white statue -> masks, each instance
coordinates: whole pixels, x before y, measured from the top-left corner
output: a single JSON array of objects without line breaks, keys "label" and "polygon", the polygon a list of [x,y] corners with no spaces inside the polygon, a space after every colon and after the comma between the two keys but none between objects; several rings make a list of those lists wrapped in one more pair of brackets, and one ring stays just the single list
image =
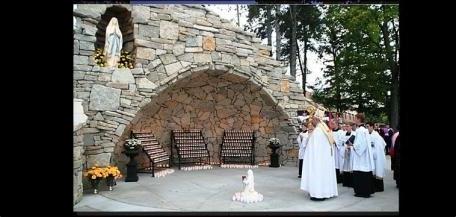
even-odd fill
[{"label": "white statue", "polygon": [[121,52],[123,40],[121,31],[120,30],[117,18],[113,17],[110,21],[106,29],[105,42],[104,53],[108,67],[115,67],[120,59]]},{"label": "white statue", "polygon": [[83,100],[74,98],[73,104],[74,106],[74,113],[73,124],[74,126],[73,131],[75,131],[81,128],[86,122],[88,118],[88,117],[84,112],[84,110],[82,104]]},{"label": "white statue", "polygon": [[236,192],[233,196],[233,201],[239,201],[247,203],[250,203],[259,202],[263,200],[263,195],[259,193],[254,190],[254,178],[253,171],[249,168],[247,177],[243,176],[242,182],[244,183],[244,188],[243,192]]}]

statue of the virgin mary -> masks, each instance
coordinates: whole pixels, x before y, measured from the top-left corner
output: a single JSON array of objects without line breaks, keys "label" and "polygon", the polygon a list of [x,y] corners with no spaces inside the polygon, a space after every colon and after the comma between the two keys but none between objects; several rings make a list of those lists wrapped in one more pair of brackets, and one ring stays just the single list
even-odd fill
[{"label": "statue of the virgin mary", "polygon": [[252,203],[259,202],[263,200],[263,195],[255,191],[254,186],[254,178],[253,171],[249,168],[247,177],[243,177],[242,181],[244,185],[244,190],[241,192],[237,192],[233,195],[232,200],[235,201],[240,201],[246,203]]},{"label": "statue of the virgin mary", "polygon": [[109,67],[116,67],[120,58],[123,40],[121,31],[120,30],[117,18],[113,17],[110,21],[106,29],[104,55],[106,59],[107,65]]}]

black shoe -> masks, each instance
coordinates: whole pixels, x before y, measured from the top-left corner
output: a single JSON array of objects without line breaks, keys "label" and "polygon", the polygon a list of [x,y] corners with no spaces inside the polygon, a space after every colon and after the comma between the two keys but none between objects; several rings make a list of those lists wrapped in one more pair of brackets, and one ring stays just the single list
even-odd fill
[{"label": "black shoe", "polygon": [[356,194],[353,196],[358,197],[368,198],[372,196],[369,195],[366,195]]},{"label": "black shoe", "polygon": [[299,175],[298,178],[301,178],[301,175]]},{"label": "black shoe", "polygon": [[310,199],[313,201],[323,201],[327,198],[319,198],[311,197]]}]

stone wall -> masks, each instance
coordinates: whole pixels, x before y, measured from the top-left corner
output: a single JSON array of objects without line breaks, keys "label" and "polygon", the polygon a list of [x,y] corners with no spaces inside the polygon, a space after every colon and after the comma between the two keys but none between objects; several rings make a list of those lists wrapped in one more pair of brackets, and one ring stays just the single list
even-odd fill
[{"label": "stone wall", "polygon": [[82,182],[82,175],[84,156],[82,155],[83,153],[83,139],[82,130],[78,130],[73,133],[74,140],[73,141],[74,150],[73,148],[73,173],[74,171],[73,178],[73,203],[75,204],[79,202],[82,198],[83,189]]},{"label": "stone wall", "polygon": [[[282,160],[284,164],[296,165],[297,158],[296,129],[296,111],[304,109],[309,102],[303,95],[298,83],[292,77],[285,75],[286,66],[268,56],[271,47],[261,44],[261,40],[255,37],[253,33],[247,32],[203,7],[194,5],[120,5],[131,12],[132,23],[136,62],[134,69],[117,69],[96,66],[92,57],[95,48],[97,27],[109,5],[79,5],[74,11],[76,22],[74,33],[74,79],[73,84],[75,97],[83,100],[82,104],[89,121],[81,130],[85,160],[83,160],[85,168],[97,164],[101,166],[123,161],[125,157],[120,154],[121,146],[129,135],[131,129],[147,127],[159,132],[158,136],[165,144],[171,128],[197,124],[204,114],[204,104],[208,102],[208,97],[214,98],[215,116],[206,132],[212,143],[217,144],[220,130],[235,127],[235,123],[244,123],[259,130],[263,140],[275,132],[285,146],[282,150]],[[187,114],[176,109],[165,108],[155,111],[155,107],[163,108],[169,97],[184,109],[195,110]],[[186,85],[205,85],[208,90],[199,91]],[[238,101],[239,106],[233,105],[222,106],[230,100],[235,103],[242,96],[245,102]],[[186,100],[195,100],[195,104],[186,107]],[[206,74],[217,86],[203,79]],[[164,116],[176,117],[168,121],[163,121]],[[242,117],[228,116],[237,111]],[[245,98],[252,99],[252,104],[248,104]],[[235,85],[238,79],[242,88]],[[280,114],[277,118],[270,116]],[[247,92],[255,88],[259,90]]]},{"label": "stone wall", "polygon": [[83,153],[83,137],[82,128],[87,120],[87,116],[84,114],[83,109],[81,104],[82,100],[74,98],[74,116],[73,123],[74,121],[73,136],[73,194],[73,203],[75,204],[81,200],[83,191],[82,180],[82,174],[84,158]]},{"label": "stone wall", "polygon": [[[153,131],[164,148],[170,152],[170,136],[172,130],[193,128],[201,129],[208,145],[212,163],[219,164],[220,143],[221,145],[224,130],[254,130],[256,135],[256,162],[268,161],[269,155],[267,146],[269,137],[280,137],[283,141],[288,140],[288,135],[280,127],[280,122],[287,124],[287,116],[273,101],[261,86],[256,86],[246,79],[226,73],[219,75],[204,73],[200,73],[196,76],[188,77],[181,80],[163,92],[151,102],[149,108],[145,109],[137,114],[139,121],[130,128],[136,131]],[[122,152],[121,146],[119,146],[118,155]]]}]

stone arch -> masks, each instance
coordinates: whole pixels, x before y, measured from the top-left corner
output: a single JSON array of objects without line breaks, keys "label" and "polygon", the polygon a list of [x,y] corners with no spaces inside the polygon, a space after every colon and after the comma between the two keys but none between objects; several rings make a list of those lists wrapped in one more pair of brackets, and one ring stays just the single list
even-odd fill
[{"label": "stone arch", "polygon": [[[136,64],[134,69],[117,69],[94,66],[93,61],[81,53],[75,56],[74,61],[76,97],[84,99],[83,103],[84,109],[89,117],[89,129],[85,130],[92,139],[86,144],[85,153],[89,155],[87,162],[94,162],[102,158],[104,163],[110,162],[111,154],[115,145],[140,108],[150,102],[152,98],[179,80],[205,70],[211,73],[226,73],[245,78],[255,85],[266,95],[287,113],[292,123],[283,124],[282,128],[290,132],[290,137],[284,139],[288,149],[293,149],[296,153],[290,152],[287,156],[297,155],[297,150],[293,145],[296,131],[293,127],[293,119],[296,115],[296,110],[305,104],[305,99],[297,82],[285,74],[286,67],[267,55],[272,48],[261,44],[261,40],[255,38],[253,33],[246,32],[223,19],[214,13],[202,7],[185,5],[173,5],[155,6],[140,5],[131,7],[134,26],[139,31],[134,31],[136,51]],[[81,7],[76,10],[74,15],[83,15],[76,18],[84,21],[83,28],[90,29],[91,19],[101,20],[103,11],[106,15],[110,8],[122,8],[123,6],[96,7]],[[76,41],[91,41],[92,37],[89,31],[76,32]],[[297,157],[290,157],[288,161],[295,162]]]},{"label": "stone arch", "polygon": [[[296,166],[298,149],[296,142],[297,111],[313,103],[304,97],[302,89],[293,77],[286,75],[286,66],[268,56],[272,47],[262,44],[260,39],[256,38],[254,33],[247,32],[203,7],[194,5],[79,5],[73,12],[77,22],[74,34],[74,68],[73,77],[74,97],[82,100],[83,111],[88,117],[87,124],[80,129],[80,134],[74,145],[75,155],[81,158],[74,157],[75,173],[81,175],[81,170],[95,164],[103,166],[114,163],[116,148],[127,136],[128,128],[137,123],[136,117],[156,98],[162,97],[164,92],[170,90],[184,80],[206,75],[216,76],[232,76],[232,80],[241,79],[252,88],[256,88],[262,103],[268,101],[276,106],[284,118],[277,126],[277,132],[287,132],[280,141],[285,145],[282,150],[282,163]],[[100,67],[95,64],[92,56],[97,37],[97,28],[108,8],[123,8],[131,12],[133,26],[135,69],[123,69]]]},{"label": "stone arch", "polygon": [[119,27],[122,33],[123,39],[123,50],[132,53],[134,50],[134,30],[132,14],[130,10],[123,6],[118,5],[114,5],[106,8],[104,13],[100,17],[100,19],[96,27],[97,27],[96,37],[95,48],[99,48],[103,49],[105,42],[105,34],[106,28],[108,24],[112,17],[116,17],[119,22]]},{"label": "stone arch", "polygon": [[[212,163],[219,164],[219,157],[220,145],[224,130],[254,130],[257,138],[255,154],[257,163],[269,162],[269,150],[267,146],[269,137],[276,137],[285,143],[288,139],[289,133],[283,130],[281,126],[288,125],[290,117],[285,110],[271,94],[262,86],[260,81],[255,78],[226,67],[216,67],[212,64],[207,64],[190,71],[191,73],[182,72],[171,79],[168,84],[163,84],[164,88],[158,87],[159,91],[147,103],[140,107],[135,116],[125,128],[116,144],[113,159],[119,165],[124,165],[128,159],[121,154],[123,142],[129,137],[132,130],[139,131],[151,131],[155,133],[158,139],[169,154],[172,148],[175,156],[176,150],[170,145],[170,131],[175,129],[201,128],[211,154]],[[147,159],[143,155],[141,160],[147,167]]]}]

